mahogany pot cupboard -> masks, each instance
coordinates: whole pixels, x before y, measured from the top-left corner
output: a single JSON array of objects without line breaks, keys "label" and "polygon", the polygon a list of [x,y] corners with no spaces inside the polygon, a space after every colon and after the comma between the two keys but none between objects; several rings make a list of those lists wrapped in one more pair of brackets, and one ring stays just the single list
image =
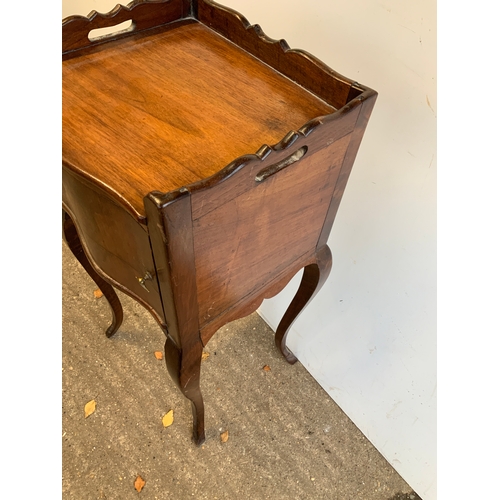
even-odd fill
[{"label": "mahogany pot cupboard", "polygon": [[[127,6],[117,5],[110,13],[67,17],[62,24],[63,63],[62,164],[63,236],[70,249],[101,290],[111,306],[113,321],[106,334],[111,337],[121,325],[123,313],[115,288],[129,295],[149,310],[166,335],[165,356],[168,371],[184,395],[193,403],[193,439],[199,446],[204,440],[204,407],[200,386],[201,352],[214,333],[225,324],[254,312],[264,300],[277,294],[303,268],[301,283],[275,334],[276,345],[290,364],[297,360],[285,343],[291,324],[324,283],[332,265],[327,241],[359,146],[377,95],[374,91],[333,71],[313,56],[301,50],[291,50],[284,40],[272,40],[238,13],[211,0],[136,0]],[[130,27],[101,37],[94,35],[96,29],[116,26],[131,19]]]}]

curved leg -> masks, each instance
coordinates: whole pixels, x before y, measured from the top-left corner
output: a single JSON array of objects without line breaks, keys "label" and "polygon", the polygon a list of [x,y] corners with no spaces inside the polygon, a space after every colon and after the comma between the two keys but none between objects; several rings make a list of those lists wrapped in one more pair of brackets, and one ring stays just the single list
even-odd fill
[{"label": "curved leg", "polygon": [[203,348],[201,341],[194,342],[189,348],[180,349],[171,338],[168,334],[165,345],[165,358],[168,370],[172,378],[176,383],[185,397],[190,400],[192,405],[193,425],[193,440],[198,447],[205,441],[204,422],[204,406],[200,386],[200,377],[201,359]]},{"label": "curved leg", "polygon": [[112,312],[112,323],[106,331],[107,337],[111,337],[119,328],[123,319],[123,310],[118,297],[112,286],[99,276],[90,263],[85,254],[80,240],[73,222],[67,213],[63,209],[63,237],[73,254],[100,289],[110,305]]},{"label": "curved leg", "polygon": [[279,324],[275,336],[275,342],[285,358],[290,364],[294,364],[298,360],[286,346],[286,339],[291,326],[296,319],[305,307],[321,288],[330,273],[332,262],[331,252],[328,246],[326,245],[316,253],[316,262],[305,267],[300,285],[292,301]]}]

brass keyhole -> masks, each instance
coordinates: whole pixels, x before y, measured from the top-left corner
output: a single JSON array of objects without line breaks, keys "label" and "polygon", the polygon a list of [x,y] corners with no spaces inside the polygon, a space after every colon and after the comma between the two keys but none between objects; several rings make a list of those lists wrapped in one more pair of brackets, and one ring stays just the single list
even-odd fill
[{"label": "brass keyhole", "polygon": [[145,290],[149,292],[149,291],[146,285],[146,281],[151,280],[153,278],[149,271],[146,271],[145,275],[141,278],[140,277],[136,277],[139,282],[139,283]]}]

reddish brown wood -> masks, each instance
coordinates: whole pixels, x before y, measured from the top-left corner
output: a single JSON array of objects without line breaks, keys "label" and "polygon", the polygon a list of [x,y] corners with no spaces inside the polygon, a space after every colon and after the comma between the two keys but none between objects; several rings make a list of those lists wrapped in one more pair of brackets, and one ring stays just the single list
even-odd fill
[{"label": "reddish brown wood", "polygon": [[215,3],[209,0],[198,0],[198,18],[205,24],[235,43],[254,56],[309,90],[337,109],[346,104],[352,81],[334,71],[309,53],[303,50],[291,49],[285,40],[275,40],[269,37],[264,33],[259,25],[250,25],[246,18],[232,9]]},{"label": "reddish brown wood", "polygon": [[245,296],[239,303],[235,303],[232,307],[223,314],[201,328],[200,332],[203,344],[206,345],[215,332],[224,325],[230,322],[247,316],[257,310],[265,299],[271,298],[281,292],[294,276],[305,266],[314,262],[314,255],[312,252],[311,255],[305,256],[293,266],[287,268],[285,272],[271,276],[265,287],[255,293]]},{"label": "reddish brown wood", "polygon": [[[263,145],[256,154],[249,154],[239,157],[218,173],[206,179],[188,186],[189,191],[196,194],[193,203],[193,217],[196,219],[243,193],[255,185],[255,178],[262,169],[266,169],[269,165],[279,162],[304,145],[308,147],[307,155],[310,157],[324,147],[329,147],[335,142],[347,136],[354,130],[360,106],[352,106],[341,110],[320,120],[315,118],[296,131],[291,131],[280,142],[273,146]],[[208,188],[215,187],[216,197]],[[313,140],[307,140],[311,136]]]},{"label": "reddish brown wood", "polygon": [[[261,165],[249,164],[230,179],[210,189],[202,198],[209,196],[218,201],[218,206],[195,219],[193,225],[200,326],[204,326],[250,295],[257,293],[268,285],[271,277],[284,272],[308,255],[316,246],[349,140],[349,135],[314,153],[315,138],[312,133],[309,139],[311,154],[307,153],[302,159],[261,182],[255,182],[255,174],[261,170]],[[203,213],[197,196],[201,191],[192,194],[193,212]],[[219,200],[238,192],[242,183],[247,187],[242,193],[224,203]]]},{"label": "reddish brown wood", "polygon": [[305,266],[300,285],[291,303],[278,326],[275,335],[275,342],[285,358],[290,364],[294,364],[297,360],[294,354],[290,351],[286,345],[286,338],[293,323],[307,305],[319,291],[325,282],[331,270],[332,260],[330,248],[326,245],[319,249],[315,256],[315,262]]},{"label": "reddish brown wood", "polygon": [[121,303],[112,286],[108,283],[98,274],[90,263],[84,251],[75,226],[68,214],[63,209],[63,237],[65,241],[75,257],[93,280],[99,288],[109,303],[112,313],[112,324],[106,329],[106,334],[109,338],[117,331],[121,324],[123,319],[123,311]]},{"label": "reddish brown wood", "polygon": [[200,388],[200,366],[203,347],[200,341],[193,344],[188,348],[181,349],[175,344],[170,336],[167,336],[165,344],[165,359],[169,373],[174,381],[178,386],[185,397],[190,400],[192,406],[193,424],[193,440],[198,447],[205,441],[204,418],[204,405],[202,395]]},{"label": "reddish brown wood", "polygon": [[145,205],[148,215],[148,222],[152,237],[152,247],[156,257],[158,277],[167,319],[165,351],[165,358],[169,372],[181,391],[192,402],[193,420],[193,439],[198,446],[205,440],[204,427],[204,408],[200,385],[200,366],[203,347],[200,335],[198,306],[196,288],[191,205],[190,195],[185,191],[166,200],[158,199],[152,192],[145,200]]},{"label": "reddish brown wood", "polygon": [[[146,307],[162,326],[165,322],[163,310],[149,238],[146,228],[130,215],[126,209],[118,204],[96,185],[63,167],[62,175],[63,185],[62,194],[64,210],[69,214],[76,227],[86,254],[92,266],[100,276],[115,287],[132,297]],[[153,278],[147,281],[145,289],[139,282],[148,272]]]},{"label": "reddish brown wood", "polygon": [[[127,6],[117,5],[109,13],[99,13],[94,10],[90,12],[88,16],[70,16],[63,21],[62,28],[62,43],[63,55],[67,56],[72,52],[78,51],[75,55],[81,55],[83,49],[94,47],[102,43],[121,38],[131,33],[136,33],[166,24],[187,17],[191,11],[191,6],[189,0],[170,0],[166,2],[161,0],[131,1]],[[113,33],[98,40],[93,41],[89,40],[89,32],[95,29],[112,27],[130,20],[132,21],[131,29],[124,33]]]},{"label": "reddish brown wood", "polygon": [[[91,276],[115,286],[141,303],[152,313],[166,334],[165,357],[169,374],[193,406],[193,439],[198,445],[204,441],[204,405],[200,387],[201,351],[218,328],[257,309],[264,299],[275,295],[304,267],[302,282],[276,333],[276,344],[289,363],[297,360],[286,346],[286,336],[293,322],[326,281],[332,259],[326,243],[377,93],[340,75],[308,53],[290,49],[286,42],[273,40],[235,11],[207,0],[134,1],[126,7],[118,6],[109,13],[69,18],[63,22],[63,208],[70,216],[65,225],[71,247]],[[87,39],[91,30],[115,25],[132,18],[134,29],[94,41]]]},{"label": "reddish brown wood", "polygon": [[199,23],[192,23],[152,36],[139,38],[129,37],[96,54],[88,54],[63,62],[63,162],[67,167],[99,183],[107,190],[138,219],[145,218],[143,199],[152,189],[168,192],[210,177],[240,156],[257,151],[264,143],[273,144],[279,141],[292,129],[298,128],[318,115],[331,114],[333,108]]},{"label": "reddish brown wood", "polygon": [[344,192],[345,190],[350,173],[370,116],[376,100],[377,95],[374,91],[368,90],[351,101],[352,105],[359,103],[362,105],[358,107],[357,119],[355,129],[351,136],[349,144],[338,178],[325,222],[318,243],[318,248],[326,244],[329,236]]}]

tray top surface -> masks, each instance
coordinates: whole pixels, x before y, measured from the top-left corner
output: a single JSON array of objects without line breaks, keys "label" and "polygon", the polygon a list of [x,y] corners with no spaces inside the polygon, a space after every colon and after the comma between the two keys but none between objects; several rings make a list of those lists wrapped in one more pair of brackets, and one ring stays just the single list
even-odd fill
[{"label": "tray top surface", "polygon": [[131,37],[109,45],[102,50],[63,61],[63,162],[97,180],[126,200],[138,215],[145,215],[143,199],[152,190],[168,192],[213,175],[239,156],[254,153],[264,144],[275,145],[291,130],[296,130],[312,118],[332,113],[334,108],[203,25],[194,21],[163,32],[143,37]]}]

